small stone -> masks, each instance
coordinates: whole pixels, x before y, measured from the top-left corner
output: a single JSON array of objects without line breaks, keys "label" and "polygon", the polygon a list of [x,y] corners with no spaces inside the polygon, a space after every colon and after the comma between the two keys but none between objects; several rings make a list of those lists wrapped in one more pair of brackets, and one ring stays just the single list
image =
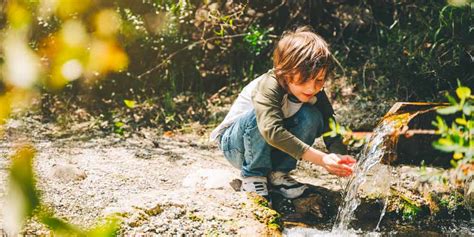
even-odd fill
[{"label": "small stone", "polygon": [[50,176],[54,178],[58,179],[64,182],[75,181],[79,181],[83,180],[87,177],[86,172],[71,164],[54,164],[50,171]]}]

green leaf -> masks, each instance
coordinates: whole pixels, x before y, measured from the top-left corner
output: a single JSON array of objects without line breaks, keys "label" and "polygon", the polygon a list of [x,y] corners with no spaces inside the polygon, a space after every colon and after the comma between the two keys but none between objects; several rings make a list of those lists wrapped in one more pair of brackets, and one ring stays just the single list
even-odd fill
[{"label": "green leaf", "polygon": [[455,160],[451,160],[450,163],[455,169],[457,166],[457,161]]},{"label": "green leaf", "polygon": [[438,141],[440,145],[447,146],[453,145],[454,143],[451,139],[447,138],[440,138]]},{"label": "green leaf", "polygon": [[446,92],[446,96],[448,100],[450,103],[450,104],[455,105],[457,105],[458,104],[455,98],[447,93]]},{"label": "green leaf", "polygon": [[331,131],[329,131],[325,133],[321,136],[325,137],[329,137],[328,136],[332,137],[333,132]]},{"label": "green leaf", "polygon": [[60,236],[62,235],[66,236],[67,235],[71,236],[72,235],[80,235],[82,231],[75,226],[70,224],[63,220],[58,218],[54,217],[52,213],[42,213],[40,217],[41,222],[44,224],[56,234]]},{"label": "green leaf", "polygon": [[457,146],[453,145],[452,146],[452,141],[450,145],[446,144],[442,144],[444,143],[439,141],[445,138],[443,138],[439,139],[439,140],[432,143],[433,147],[438,150],[445,152],[452,152],[456,150]]},{"label": "green leaf", "polygon": [[119,121],[117,122],[115,122],[114,126],[118,128],[122,127],[123,125],[124,127],[124,123]]},{"label": "green leaf", "polygon": [[432,124],[434,126],[438,128],[438,129],[437,133],[440,134],[446,133],[445,132],[448,128],[446,122],[441,118],[443,117],[437,116],[436,115],[436,120],[438,121],[433,121]]},{"label": "green leaf", "polygon": [[457,118],[456,117],[455,122],[461,125],[467,125],[467,121],[463,118]]},{"label": "green leaf", "polygon": [[463,113],[466,115],[470,116],[471,114],[474,110],[474,106],[471,106],[470,103],[465,103],[463,107]]},{"label": "green leaf", "polygon": [[129,108],[134,108],[136,105],[136,101],[132,100],[124,100],[125,105]]},{"label": "green leaf", "polygon": [[471,92],[470,88],[466,87],[465,87],[461,86],[463,87],[458,87],[456,90],[456,92],[457,96],[461,99],[465,99],[471,96]]},{"label": "green leaf", "polygon": [[453,159],[458,160],[463,158],[464,157],[463,153],[459,152],[455,152],[453,155]]},{"label": "green leaf", "polygon": [[336,126],[335,127],[335,122],[331,117],[329,120],[329,126],[331,130],[335,130]]},{"label": "green leaf", "polygon": [[36,189],[36,182],[33,170],[33,159],[36,153],[34,148],[30,146],[24,146],[17,150],[15,154],[11,158],[10,172],[9,179],[8,190],[5,198],[4,213],[8,213],[3,220],[13,224],[6,227],[8,232],[16,233],[20,230],[21,226],[25,219],[32,216],[33,212],[40,204],[40,200],[39,195]]},{"label": "green leaf", "polygon": [[438,109],[437,110],[438,113],[441,114],[445,115],[457,113],[455,112],[459,111],[459,110],[457,106],[449,106],[447,107],[446,107]]}]

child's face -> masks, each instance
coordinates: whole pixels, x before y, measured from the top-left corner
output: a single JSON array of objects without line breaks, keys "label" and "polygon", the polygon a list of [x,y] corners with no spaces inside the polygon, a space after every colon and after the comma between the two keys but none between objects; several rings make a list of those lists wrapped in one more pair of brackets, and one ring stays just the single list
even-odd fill
[{"label": "child's face", "polygon": [[288,83],[288,89],[290,93],[296,97],[302,102],[307,102],[319,92],[323,88],[325,80],[326,74],[326,70],[320,70],[315,78],[310,79],[305,82],[301,83],[301,76],[298,72]]}]

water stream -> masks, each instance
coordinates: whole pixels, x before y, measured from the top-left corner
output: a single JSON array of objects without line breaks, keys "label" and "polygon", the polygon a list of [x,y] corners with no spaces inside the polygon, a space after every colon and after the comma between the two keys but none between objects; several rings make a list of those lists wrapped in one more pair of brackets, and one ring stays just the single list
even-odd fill
[{"label": "water stream", "polygon": [[380,224],[386,212],[386,209],[388,205],[388,197],[386,197],[384,201],[384,206],[382,210],[381,215],[378,222],[376,227],[375,230],[375,231],[379,231]]},{"label": "water stream", "polygon": [[[400,185],[400,182],[391,183],[391,174],[401,172],[386,165],[380,164],[380,162],[386,154],[393,152],[395,139],[399,134],[410,119],[416,116],[417,112],[394,115],[385,118],[374,130],[371,136],[358,157],[353,176],[349,179],[344,187],[344,196],[335,221],[331,229],[331,224],[318,226],[317,228],[303,228],[299,227],[284,229],[283,236],[299,237],[330,236],[384,236],[401,235],[418,236],[423,228],[429,232],[428,236],[441,236],[441,234],[449,233],[455,236],[472,236],[474,229],[472,222],[461,221],[455,222],[458,224],[425,227],[405,225],[401,223],[389,220],[389,228],[379,229],[389,203],[388,195],[391,185]],[[384,201],[382,210],[375,229],[373,229],[373,223],[369,225],[363,220],[358,220],[357,227],[350,225],[354,219],[354,213],[361,202],[360,193],[377,193],[381,194]]]},{"label": "water stream", "polygon": [[379,163],[388,149],[390,149],[390,140],[393,136],[394,132],[400,129],[410,118],[410,114],[406,113],[405,114],[395,115],[384,119],[375,129],[372,135],[360,154],[358,156],[358,161],[354,170],[354,174],[348,182],[345,188],[345,194],[333,227],[333,231],[336,232],[347,230],[350,223],[353,220],[354,212],[360,203],[360,199],[358,196],[359,188],[366,182],[368,173],[374,165]]}]

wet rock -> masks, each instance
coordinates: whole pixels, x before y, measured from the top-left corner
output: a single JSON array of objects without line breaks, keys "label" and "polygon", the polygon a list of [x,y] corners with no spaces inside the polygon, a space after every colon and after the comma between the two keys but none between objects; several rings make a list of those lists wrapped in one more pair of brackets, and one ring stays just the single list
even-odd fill
[{"label": "wet rock", "polygon": [[302,214],[309,214],[313,216],[314,218],[319,219],[324,219],[328,218],[327,212],[323,198],[319,195],[315,194],[310,194],[306,197],[300,198],[294,200],[293,202],[295,209],[296,212]]},{"label": "wet rock", "polygon": [[383,201],[382,201],[378,199],[365,199],[361,200],[361,203],[357,208],[354,214],[358,220],[370,220],[375,221],[379,219],[384,205],[383,206]]},{"label": "wet rock", "polygon": [[77,181],[84,180],[87,176],[84,170],[82,170],[76,166],[71,164],[53,164],[53,166],[50,171],[50,177],[57,179],[63,182]]}]

